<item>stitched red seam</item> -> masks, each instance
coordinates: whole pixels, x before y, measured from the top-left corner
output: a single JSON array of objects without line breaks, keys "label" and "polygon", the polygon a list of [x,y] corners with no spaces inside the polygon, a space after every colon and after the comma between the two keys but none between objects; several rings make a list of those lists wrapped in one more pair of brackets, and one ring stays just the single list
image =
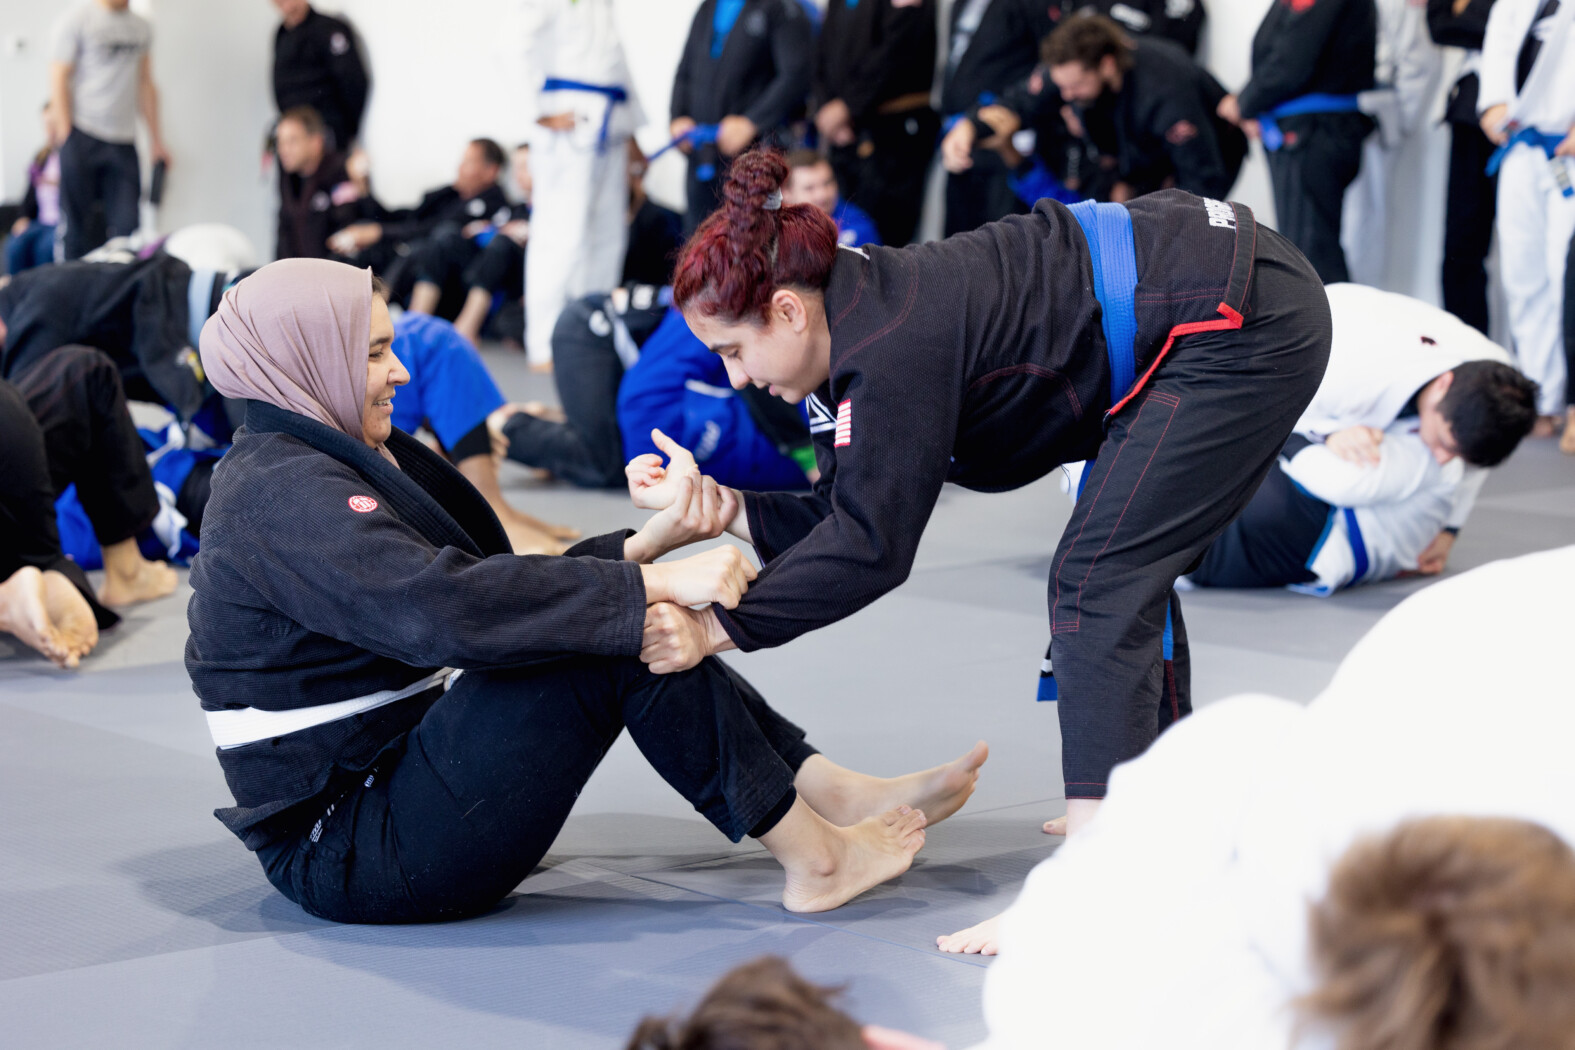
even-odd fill
[{"label": "stitched red seam", "polygon": [[833,372],[840,368],[846,361],[858,351],[890,334],[904,323],[914,304],[918,286],[918,282],[910,277],[908,296],[899,314],[879,330],[857,343],[846,351],[833,364]]},{"label": "stitched red seam", "polygon": [[1060,382],[1073,409],[1075,419],[1081,420],[1082,408],[1074,386],[1064,374],[1054,370],[1031,364],[1004,367],[988,373],[968,385],[970,391],[993,380],[1014,374],[1030,374],[1043,378],[1054,379]]}]

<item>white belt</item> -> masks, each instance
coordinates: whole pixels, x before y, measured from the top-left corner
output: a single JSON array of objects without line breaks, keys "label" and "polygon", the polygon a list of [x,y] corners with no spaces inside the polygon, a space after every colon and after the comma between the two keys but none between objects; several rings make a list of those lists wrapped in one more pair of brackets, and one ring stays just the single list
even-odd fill
[{"label": "white belt", "polygon": [[288,710],[272,711],[248,707],[205,712],[213,740],[219,749],[230,749],[325,724],[358,714],[416,695],[447,681],[445,689],[463,672],[445,668],[401,689],[381,691],[365,696],[332,703]]}]

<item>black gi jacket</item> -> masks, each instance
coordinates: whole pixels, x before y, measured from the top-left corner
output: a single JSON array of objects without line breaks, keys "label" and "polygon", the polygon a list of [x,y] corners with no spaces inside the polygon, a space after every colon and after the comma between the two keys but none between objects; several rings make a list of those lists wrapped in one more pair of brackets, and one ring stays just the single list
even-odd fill
[{"label": "black gi jacket", "polygon": [[[1234,185],[1247,151],[1247,139],[1241,130],[1216,115],[1217,105],[1227,93],[1223,86],[1175,43],[1151,38],[1136,38],[1133,67],[1124,75],[1122,88],[1106,112],[1114,130],[1119,178],[1131,184],[1136,194],[1152,192],[1173,176],[1175,187],[1205,196],[1223,199]],[[1099,114],[1090,114],[1089,121],[1099,120]]]},{"label": "black gi jacket", "polygon": [[464,199],[453,186],[444,186],[426,193],[416,208],[388,209],[374,202],[369,219],[382,225],[382,241],[386,243],[411,242],[439,233],[459,231],[471,222],[484,220],[500,226],[512,217],[513,206],[499,185],[493,184],[474,197]]},{"label": "black gi jacket", "polygon": [[839,97],[849,108],[856,128],[875,115],[882,104],[908,95],[931,92],[937,45],[935,0],[860,0],[851,9],[845,0],[829,0],[817,47],[815,74],[811,94],[811,111]]},{"label": "black gi jacket", "polygon": [[1095,0],[1091,3],[1080,5],[1078,10],[1099,13],[1111,18],[1136,37],[1150,36],[1169,40],[1181,46],[1190,54],[1196,53],[1200,33],[1205,17],[1202,0]]},{"label": "black gi jacket", "polygon": [[[1487,23],[1494,0],[1471,0],[1459,15],[1454,13],[1452,0],[1428,0],[1426,8],[1427,25],[1433,42],[1438,45],[1479,51],[1482,47]],[[1477,106],[1480,84],[1479,75],[1473,72],[1460,77],[1452,87],[1445,114],[1447,122],[1476,126],[1478,122]]]},{"label": "black gi jacket", "polygon": [[280,171],[280,206],[276,234],[276,258],[335,258],[326,243],[330,235],[364,217],[368,205],[350,179],[343,154],[331,151],[324,156],[315,172],[306,176]]},{"label": "black gi jacket", "polygon": [[750,118],[762,135],[801,116],[811,80],[814,44],[810,19],[796,0],[746,0],[717,60],[711,57],[716,0],[705,0],[697,11],[675,76],[670,111],[673,117],[687,116],[701,124],[714,124],[730,114]]},{"label": "black gi jacket", "polygon": [[116,363],[132,396],[141,380],[184,420],[190,420],[212,390],[203,377],[198,357],[190,342],[188,292],[192,271],[185,263],[160,251],[148,259],[127,263],[97,263],[76,261],[35,268],[18,275],[0,293],[0,315],[8,329],[4,347],[0,349],[0,378],[8,378],[63,345],[78,344],[100,349]]},{"label": "black gi jacket", "polygon": [[[978,104],[983,93],[988,92],[998,96],[1006,89],[1026,78],[1038,62],[1041,42],[1056,26],[1062,14],[1059,0],[991,0],[958,65],[943,80],[940,103],[941,113],[949,115],[967,112]],[[955,39],[957,23],[968,0],[955,0],[951,13],[951,35]]]},{"label": "black gi jacket", "polygon": [[[810,494],[744,493],[749,530],[764,567],[736,609],[714,611],[734,642],[744,651],[778,645],[850,615],[906,580],[924,528],[945,481],[985,491],[1007,490],[1035,481],[1059,464],[1092,457],[1103,439],[1103,415],[1111,406],[1110,375],[1088,249],[1078,222],[1064,206],[1045,199],[1029,215],[1013,216],[940,242],[898,249],[872,247],[839,252],[824,298],[831,329],[831,376],[809,407],[821,477]],[[1200,198],[1172,189],[1131,202],[1138,277],[1136,359],[1139,376],[1157,360],[1177,324],[1220,320],[1222,301],[1239,313],[1245,306],[1257,226],[1248,208],[1233,204],[1234,225],[1219,220]]]},{"label": "black gi jacket", "polygon": [[[200,553],[193,560],[185,665],[204,710],[249,707],[277,711],[331,703],[410,685],[442,667],[477,668],[530,665],[573,653],[629,657],[640,652],[646,597],[638,565],[620,560],[627,531],[584,540],[561,557],[515,556],[486,501],[445,460],[397,429],[388,443],[399,469],[359,441],[305,417],[259,402],[248,402],[247,421],[213,476]],[[254,851],[269,840],[268,820],[328,790],[338,777],[364,768],[380,751],[414,725],[438,694],[432,690],[374,711],[217,753],[238,805],[215,814]],[[354,496],[371,496],[376,508],[361,514],[349,506]]]},{"label": "black gi jacket", "polygon": [[1299,96],[1314,93],[1349,95],[1373,89],[1376,57],[1377,13],[1373,0],[1275,0],[1255,34],[1252,47],[1251,81],[1237,96],[1242,116],[1251,118]]},{"label": "black gi jacket", "polygon": [[347,151],[359,135],[369,91],[369,80],[361,59],[353,29],[342,20],[313,11],[293,30],[280,25],[276,31],[272,80],[275,103],[280,113],[295,106],[312,106],[333,133],[332,146]]}]

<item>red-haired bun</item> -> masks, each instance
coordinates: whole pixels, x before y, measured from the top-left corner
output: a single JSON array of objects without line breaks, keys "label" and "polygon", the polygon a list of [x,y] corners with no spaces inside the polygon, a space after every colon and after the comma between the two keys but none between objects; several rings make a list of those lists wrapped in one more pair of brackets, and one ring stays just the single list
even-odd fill
[{"label": "red-haired bun", "polygon": [[764,321],[773,293],[781,286],[824,290],[837,250],[837,228],[831,217],[812,205],[781,206],[780,193],[790,169],[785,155],[777,150],[756,149],[735,158],[722,188],[723,205],[702,223],[681,252],[675,273],[674,301],[682,311],[717,317],[727,322]]}]

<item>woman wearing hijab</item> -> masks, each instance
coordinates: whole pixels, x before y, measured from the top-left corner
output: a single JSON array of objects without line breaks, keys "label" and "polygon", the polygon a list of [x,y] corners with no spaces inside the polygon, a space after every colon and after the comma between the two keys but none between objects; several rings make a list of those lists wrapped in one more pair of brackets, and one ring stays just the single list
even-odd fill
[{"label": "woman wearing hijab", "polygon": [[672,604],[735,603],[755,573],[731,546],[660,566],[649,562],[685,542],[718,535],[734,509],[714,485],[693,483],[638,533],[624,531],[584,540],[561,557],[515,556],[486,501],[446,461],[388,423],[392,400],[407,377],[394,352],[392,323],[368,272],[327,260],[276,261],[231,288],[200,338],[205,372],[222,394],[247,401],[247,420],[214,476],[200,553],[193,564],[186,661],[237,805],[215,813],[254,852],[279,891],[318,917],[357,923],[457,919],[489,908],[514,888],[544,855],[584,784],[624,727],[663,777],[732,840],[754,835],[787,869],[784,905],[798,911],[826,910],[905,870],[924,839],[923,826],[956,810],[973,790],[983,746],[947,766],[889,781],[863,776],[826,761],[744,681],[715,660],[677,676],[653,676],[641,664],[642,631],[677,615]]}]

